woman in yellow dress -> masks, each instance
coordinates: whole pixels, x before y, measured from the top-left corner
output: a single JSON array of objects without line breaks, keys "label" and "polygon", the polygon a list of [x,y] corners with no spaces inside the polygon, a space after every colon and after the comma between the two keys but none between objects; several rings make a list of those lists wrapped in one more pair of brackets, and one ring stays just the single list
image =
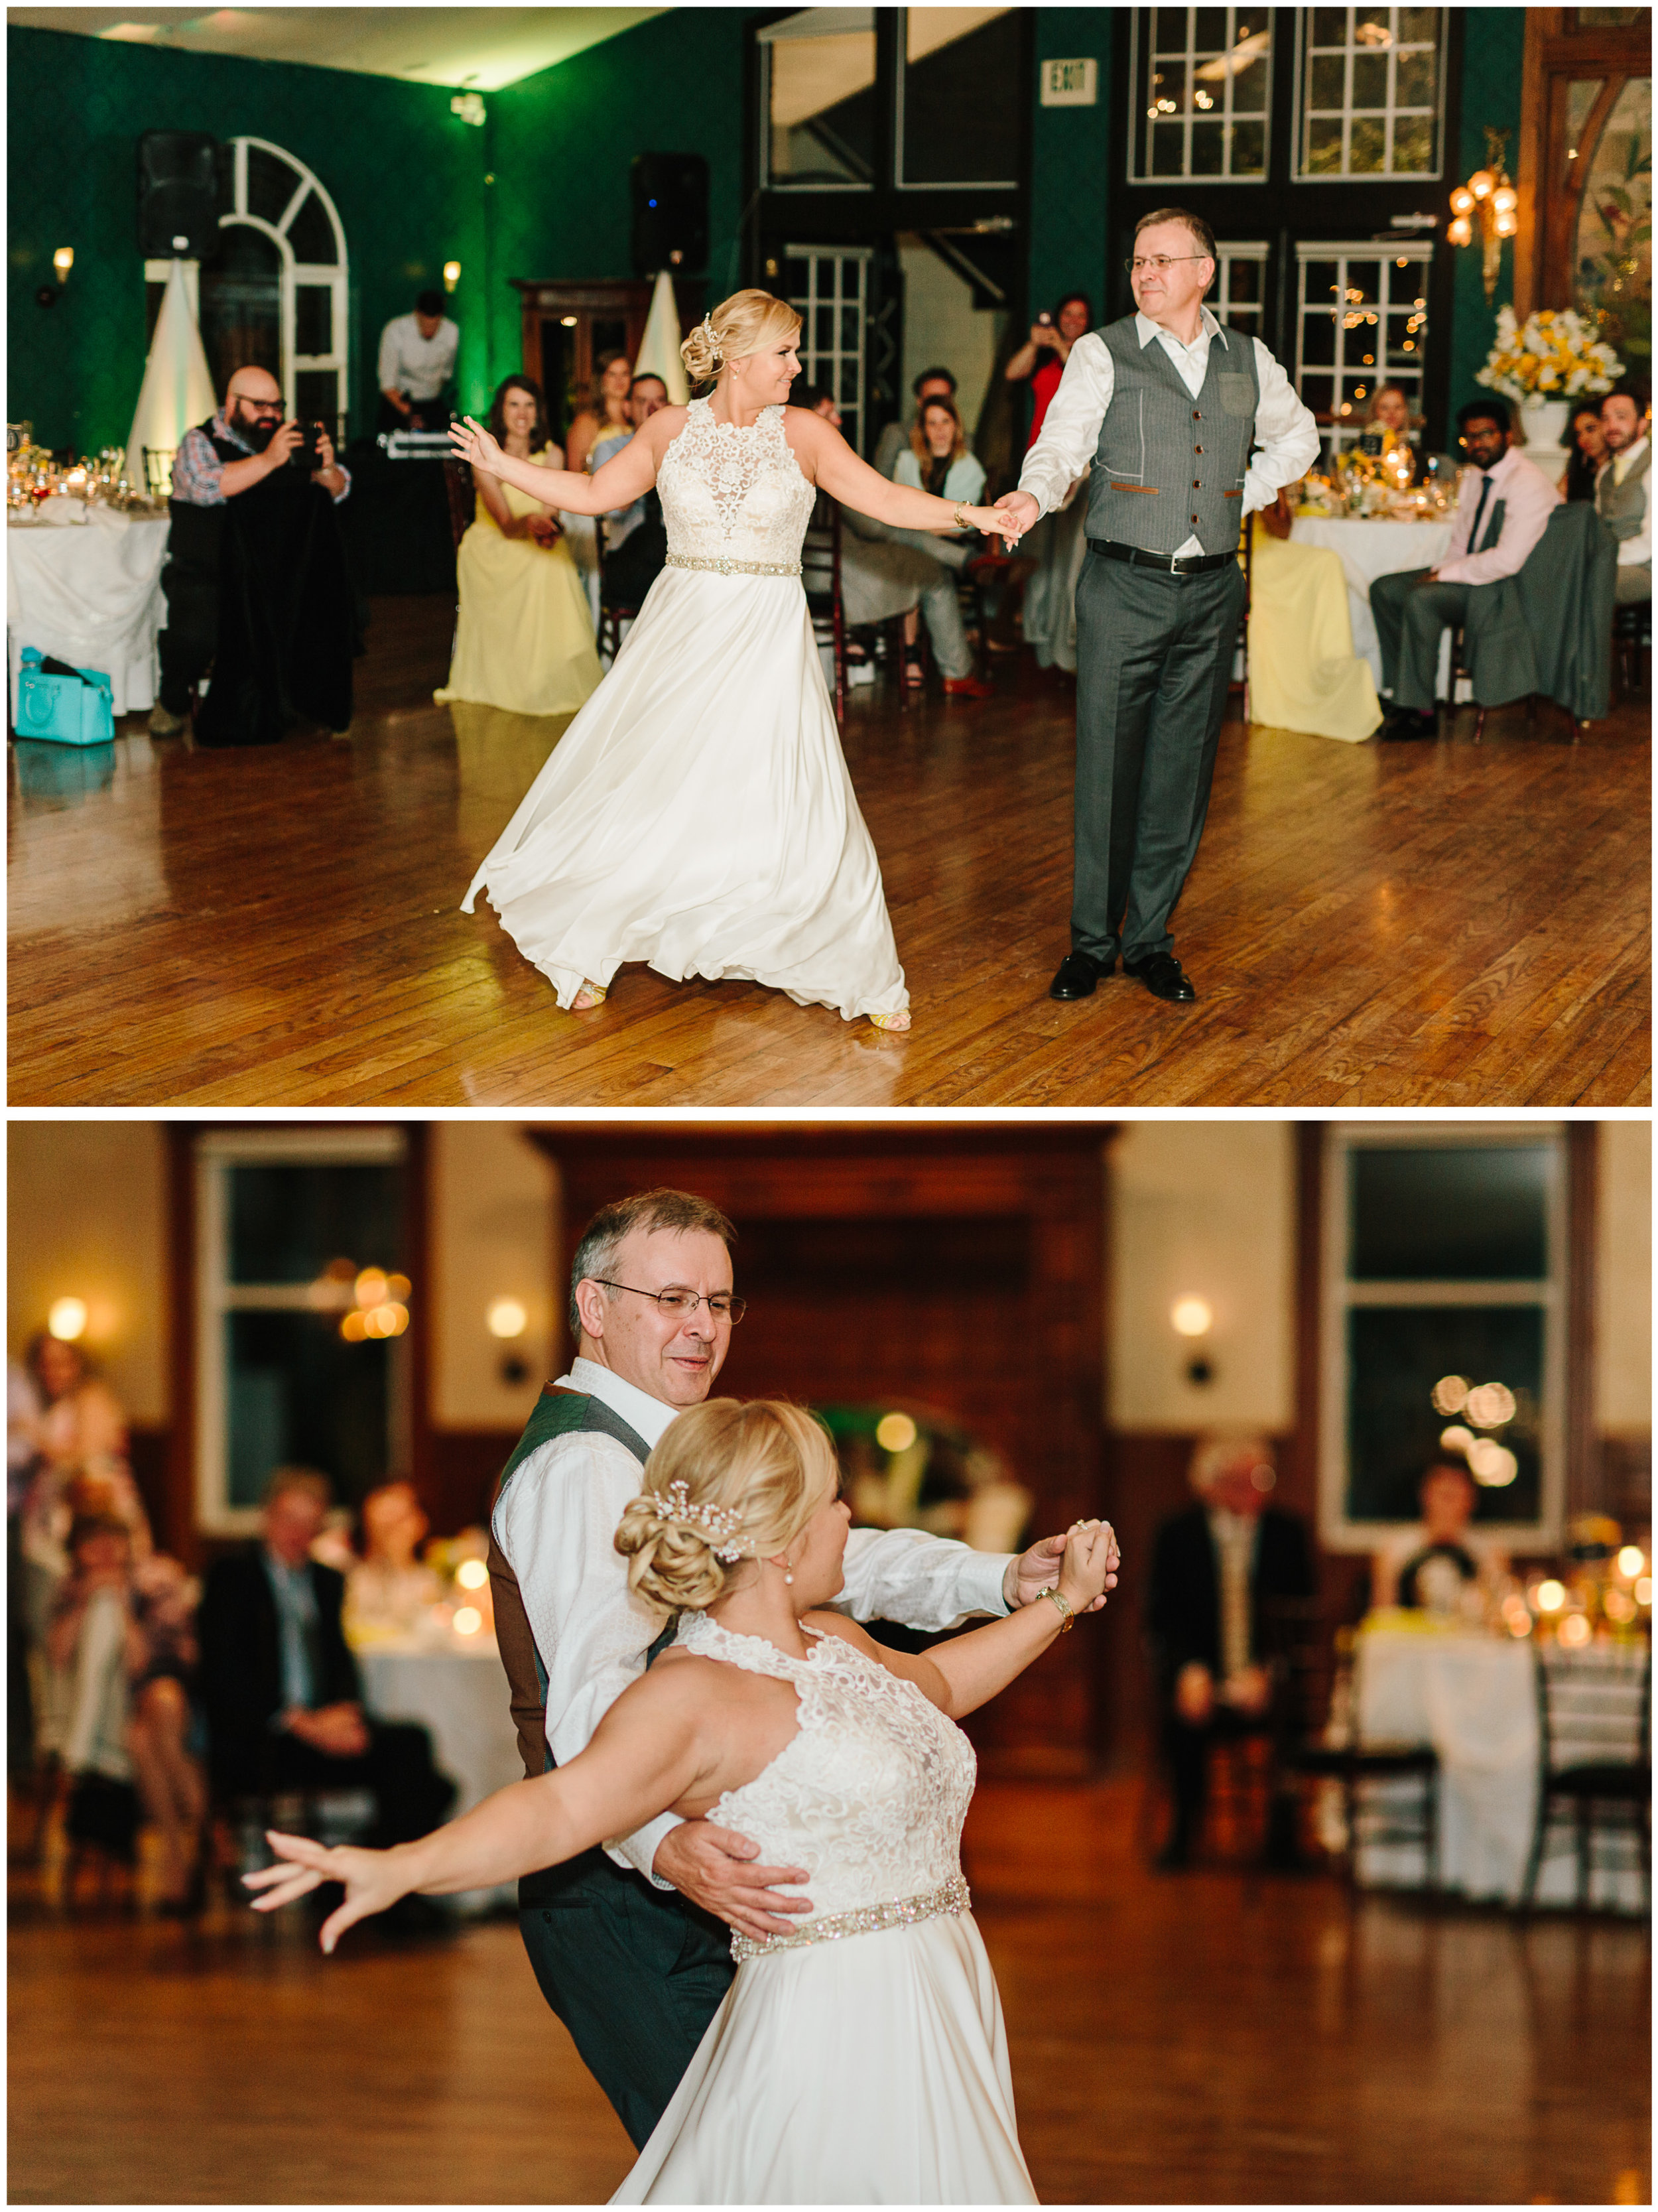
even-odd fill
[{"label": "woman in yellow dress", "polygon": [[[477,511],[458,550],[459,617],[448,683],[434,696],[439,702],[469,702],[534,716],[574,714],[597,688],[602,675],[585,590],[555,513],[509,483],[473,470]],[[489,426],[505,451],[514,457],[557,469],[563,458],[548,434],[539,387],[525,375],[511,375],[499,386],[490,410]]]}]

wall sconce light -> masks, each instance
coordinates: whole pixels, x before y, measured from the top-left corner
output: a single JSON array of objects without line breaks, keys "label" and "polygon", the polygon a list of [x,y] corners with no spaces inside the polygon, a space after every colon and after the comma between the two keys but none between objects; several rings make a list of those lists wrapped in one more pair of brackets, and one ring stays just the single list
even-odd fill
[{"label": "wall sconce light", "polygon": [[71,246],[61,246],[54,251],[53,265],[60,286],[66,283],[74,264],[75,252]]},{"label": "wall sconce light", "polygon": [[468,125],[482,127],[486,121],[487,111],[482,95],[474,90],[453,94],[450,102],[450,111]]},{"label": "wall sconce light", "polygon": [[[1212,1308],[1199,1296],[1187,1295],[1176,1299],[1170,1310],[1169,1321],[1177,1334],[1193,1342],[1194,1346],[1207,1335],[1213,1323]],[[1195,1349],[1185,1369],[1186,1379],[1195,1386],[1205,1386],[1214,1379],[1214,1365],[1201,1349]]]},{"label": "wall sconce light", "polygon": [[80,1340],[85,1331],[88,1316],[87,1304],[79,1297],[66,1296],[55,1300],[49,1310],[47,1326],[49,1334],[58,1341],[73,1342]]},{"label": "wall sconce light", "polygon": [[1518,195],[1506,172],[1505,161],[1510,131],[1486,127],[1487,164],[1450,195],[1452,218],[1446,234],[1453,246],[1466,246],[1473,243],[1476,219],[1483,238],[1483,274],[1486,304],[1492,304],[1500,268],[1502,240],[1516,234]]},{"label": "wall sconce light", "polygon": [[[522,1302],[507,1295],[493,1299],[486,1310],[485,1320],[489,1334],[506,1345],[523,1336],[528,1326],[528,1312]],[[514,1389],[526,1381],[529,1372],[527,1363],[515,1352],[507,1352],[501,1361],[499,1371],[502,1383]]]},{"label": "wall sconce light", "polygon": [[461,274],[461,265],[459,261],[452,260],[445,263],[443,269],[443,277],[446,292],[452,294],[458,287]]}]

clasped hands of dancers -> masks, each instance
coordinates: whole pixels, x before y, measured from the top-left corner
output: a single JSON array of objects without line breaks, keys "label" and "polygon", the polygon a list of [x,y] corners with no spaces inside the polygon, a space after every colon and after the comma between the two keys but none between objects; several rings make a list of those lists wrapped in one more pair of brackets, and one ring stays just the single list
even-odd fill
[{"label": "clasped hands of dancers", "polygon": [[1318,453],[1317,426],[1261,342],[1219,323],[1202,302],[1215,274],[1214,239],[1201,218],[1169,208],[1141,220],[1130,268],[1137,313],[1077,340],[1016,489],[989,508],[962,507],[879,477],[820,416],[784,404],[799,368],[797,312],[766,292],[740,291],[713,310],[680,349],[693,385],[712,383],[712,396],[658,411],[592,478],[512,459],[471,418],[451,433],[459,456],[555,507],[598,515],[659,489],[670,551],[608,676],[575,719],[475,878],[513,939],[574,1012],[599,1006],[618,965],[639,958],[671,978],[745,976],[892,1030],[908,1027],[908,1002],[872,847],[847,773],[799,579],[801,546],[817,491],[897,528],[993,532],[1012,546],[1087,476],[1087,555],[1078,586],[1078,672],[1072,945],[1049,988],[1060,1000],[1088,998],[1118,963],[1161,1000],[1194,1000],[1168,926],[1200,842],[1245,592],[1237,553],[1244,518],[1304,473]]}]

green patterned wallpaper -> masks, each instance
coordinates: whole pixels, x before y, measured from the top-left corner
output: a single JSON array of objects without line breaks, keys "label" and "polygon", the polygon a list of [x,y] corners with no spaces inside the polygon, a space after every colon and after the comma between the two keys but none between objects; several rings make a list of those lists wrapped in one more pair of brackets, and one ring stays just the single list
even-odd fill
[{"label": "green patterned wallpaper", "polygon": [[[1509,129],[1509,173],[1516,173],[1527,10],[1515,8],[1473,7],[1462,10],[1464,44],[1460,145],[1448,149],[1448,165],[1455,172],[1444,179],[1441,205],[1448,221],[1449,191],[1485,164],[1485,126]],[[1477,230],[1473,246],[1456,252],[1451,348],[1450,412],[1482,392],[1473,380],[1493,342],[1497,308],[1513,300],[1513,249],[1504,245],[1494,302],[1488,307],[1484,295],[1482,244]]]},{"label": "green patterned wallpaper", "polygon": [[1048,59],[1093,56],[1098,63],[1098,103],[1091,107],[1042,107],[1039,84],[1032,88],[1033,109],[1029,309],[1031,319],[1067,290],[1082,289],[1091,298],[1096,319],[1105,312],[1106,216],[1114,102],[1112,9],[1060,6],[1037,10],[1035,50],[1038,64]]}]

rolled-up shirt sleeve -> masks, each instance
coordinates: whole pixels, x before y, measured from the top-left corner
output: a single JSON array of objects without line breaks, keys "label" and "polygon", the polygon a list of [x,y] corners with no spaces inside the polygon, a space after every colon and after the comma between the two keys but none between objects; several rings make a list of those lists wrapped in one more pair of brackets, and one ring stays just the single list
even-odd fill
[{"label": "rolled-up shirt sleeve", "polygon": [[925,1632],[942,1632],[976,1616],[1006,1614],[1002,1587],[1010,1555],[979,1553],[957,1541],[905,1529],[886,1531],[853,1530],[847,1540],[843,1586],[835,1606],[861,1621],[883,1618]]},{"label": "rolled-up shirt sleeve", "polygon": [[[1503,524],[1497,543],[1488,548],[1449,557],[1441,562],[1437,571],[1438,580],[1477,586],[1497,581],[1516,574],[1542,537],[1553,508],[1561,503],[1560,495],[1540,469],[1526,465],[1507,472],[1499,491],[1504,503]],[[1466,492],[1460,506],[1469,503]]]},{"label": "rolled-up shirt sleeve", "polygon": [[[513,1570],[546,1677],[545,1735],[556,1765],[566,1765],[586,1748],[604,1715],[625,1688],[643,1674],[650,1646],[664,1626],[664,1615],[633,1594],[613,1538],[623,1512],[642,1487],[641,1465],[624,1445],[602,1434],[578,1433],[556,1439],[529,1455],[502,1492],[492,1522],[496,1540]],[[656,1849],[677,1817],[667,1813],[628,1838],[606,1840],[605,1851],[618,1864],[635,1867],[659,1887],[670,1887],[651,1871]]]},{"label": "rolled-up shirt sleeve", "polygon": [[1087,332],[1072,347],[1058,387],[1044,418],[1042,431],[1025,457],[1017,489],[1035,497],[1044,515],[1060,506],[1072,483],[1083,475],[1096,454],[1101,427],[1114,387],[1114,367],[1109,349],[1097,333]]},{"label": "rolled-up shirt sleeve", "polygon": [[184,504],[209,506],[227,503],[221,483],[226,464],[219,456],[207,434],[197,426],[186,431],[175,453],[172,474],[172,496]]},{"label": "rolled-up shirt sleeve", "polygon": [[1284,368],[1258,338],[1254,343],[1260,394],[1255,417],[1255,433],[1259,444],[1247,467],[1243,489],[1243,512],[1247,514],[1271,506],[1281,489],[1303,478],[1319,456],[1320,439],[1315,418],[1291,386]]}]

